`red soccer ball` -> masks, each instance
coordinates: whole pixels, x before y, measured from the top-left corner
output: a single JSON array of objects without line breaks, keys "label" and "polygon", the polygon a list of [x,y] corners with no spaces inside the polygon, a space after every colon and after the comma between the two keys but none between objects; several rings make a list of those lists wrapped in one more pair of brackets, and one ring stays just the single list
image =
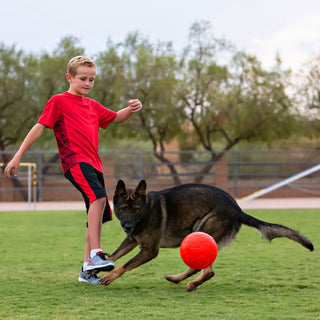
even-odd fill
[{"label": "red soccer ball", "polygon": [[206,233],[202,232],[193,232],[185,237],[181,244],[180,249],[180,255],[184,263],[191,268],[199,270],[204,269],[212,265],[216,258],[218,253],[218,248],[216,243],[212,236]]}]

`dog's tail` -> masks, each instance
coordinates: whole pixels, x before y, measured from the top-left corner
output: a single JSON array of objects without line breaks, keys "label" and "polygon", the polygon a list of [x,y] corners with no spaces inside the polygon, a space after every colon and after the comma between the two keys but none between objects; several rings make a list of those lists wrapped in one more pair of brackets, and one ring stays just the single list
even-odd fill
[{"label": "dog's tail", "polygon": [[285,237],[295,241],[312,251],[314,250],[313,244],[311,243],[309,239],[297,231],[291,229],[282,225],[270,223],[265,222],[255,218],[243,212],[242,213],[241,218],[241,222],[247,226],[255,228],[261,233],[263,237],[270,241],[275,238],[280,237]]}]

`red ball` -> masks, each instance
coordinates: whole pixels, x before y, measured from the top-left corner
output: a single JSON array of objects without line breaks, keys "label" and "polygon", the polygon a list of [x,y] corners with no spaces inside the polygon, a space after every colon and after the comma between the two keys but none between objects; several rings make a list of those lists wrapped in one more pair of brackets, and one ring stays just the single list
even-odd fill
[{"label": "red ball", "polygon": [[216,243],[212,236],[206,233],[202,232],[193,232],[185,237],[181,244],[180,249],[180,255],[185,264],[191,268],[199,270],[204,269],[212,265],[216,258],[218,253],[218,248]]}]

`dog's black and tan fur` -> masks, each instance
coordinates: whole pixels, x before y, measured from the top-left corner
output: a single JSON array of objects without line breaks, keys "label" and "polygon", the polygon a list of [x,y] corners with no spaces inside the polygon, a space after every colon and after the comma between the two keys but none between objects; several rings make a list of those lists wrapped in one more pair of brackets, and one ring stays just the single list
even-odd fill
[{"label": "dog's black and tan fur", "polygon": [[[271,240],[277,237],[286,237],[300,243],[311,251],[313,250],[313,245],[305,236],[296,231],[281,225],[264,222],[244,213],[233,198],[226,192],[216,187],[200,184],[186,184],[156,192],[147,192],[147,186],[144,180],[140,181],[135,190],[127,190],[124,182],[119,179],[113,198],[115,214],[120,221],[121,225],[127,236],[116,251],[108,258],[115,261],[126,254],[139,245],[141,251],[125,264],[121,265],[112,271],[101,276],[100,281],[103,285],[108,285],[126,272],[135,268],[155,258],[158,254],[160,248],[170,248],[179,247],[184,237],[193,232],[198,231],[206,232],[214,237],[219,249],[233,241],[239,231],[242,224],[255,228],[261,233],[264,238]],[[215,275],[211,266],[202,270],[199,276],[187,284],[187,291],[193,291],[201,284]],[[189,268],[184,272],[178,275],[166,276],[166,280],[177,283],[197,273],[199,270]]]}]

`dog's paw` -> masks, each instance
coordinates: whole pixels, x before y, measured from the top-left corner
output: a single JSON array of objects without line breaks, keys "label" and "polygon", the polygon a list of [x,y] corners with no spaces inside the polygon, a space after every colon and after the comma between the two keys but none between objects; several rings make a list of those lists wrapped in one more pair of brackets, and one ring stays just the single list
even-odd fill
[{"label": "dog's paw", "polygon": [[111,273],[107,273],[105,274],[101,276],[100,276],[99,280],[100,284],[107,286],[114,280],[111,275]]},{"label": "dog's paw", "polygon": [[186,292],[191,292],[196,290],[197,288],[197,287],[194,283],[190,282],[189,282],[186,287]]},{"label": "dog's paw", "polygon": [[176,276],[167,275],[169,276],[165,276],[165,278],[166,280],[174,283],[177,284],[180,282],[180,278],[179,280]]}]

